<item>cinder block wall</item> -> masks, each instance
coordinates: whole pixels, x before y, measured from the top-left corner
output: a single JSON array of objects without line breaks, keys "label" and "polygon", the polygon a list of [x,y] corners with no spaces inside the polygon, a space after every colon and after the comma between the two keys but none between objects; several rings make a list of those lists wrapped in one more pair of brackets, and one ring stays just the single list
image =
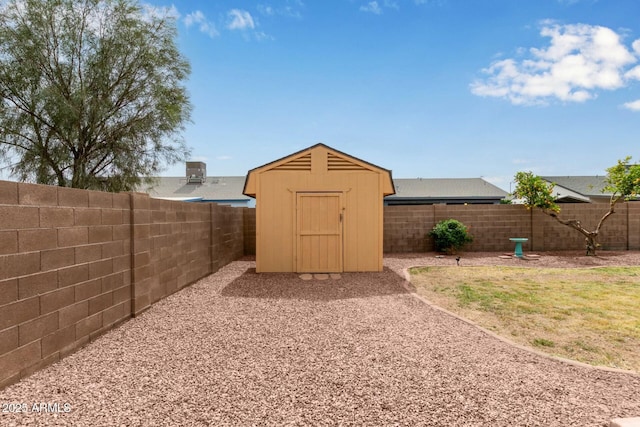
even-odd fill
[{"label": "cinder block wall", "polygon": [[640,205],[639,201],[634,203],[629,203],[627,206],[627,216],[628,246],[628,250],[640,250]]},{"label": "cinder block wall", "polygon": [[[514,246],[509,237],[526,237],[530,240],[522,246],[524,250],[546,251],[563,250],[581,250],[585,248],[584,237],[579,232],[560,223],[537,209],[529,210],[520,205],[421,205],[417,206],[386,206],[384,212],[384,253],[422,252],[433,251],[433,242],[428,233],[438,221],[452,218],[461,221],[470,228],[470,232],[474,237],[474,242],[465,247],[465,251],[512,251]],[[603,226],[598,240],[603,250],[640,250],[640,202],[619,204],[616,208],[616,213],[608,218]],[[587,229],[593,229],[608,209],[607,204],[562,204],[561,219],[579,219]]]},{"label": "cinder block wall", "polygon": [[[464,249],[471,251],[506,251],[513,250],[514,245],[508,238],[513,237],[530,237],[531,229],[530,211],[528,211],[521,206],[497,205],[433,205],[436,213],[434,225],[439,221],[451,218],[459,220],[470,228],[470,232],[474,237],[474,241]],[[522,246],[526,251],[531,243],[528,242]]]},{"label": "cinder block wall", "polygon": [[[145,194],[133,194],[133,229],[134,241],[133,256],[134,276],[133,313],[138,314],[148,308],[154,303],[212,272],[212,247],[211,242],[221,231],[217,228],[216,233],[212,233],[213,209],[219,206],[211,204],[200,204],[151,199]],[[216,264],[215,271],[222,265]],[[242,255],[233,254],[237,257]]]},{"label": "cinder block wall", "polygon": [[126,194],[115,194],[0,181],[0,385],[12,382],[66,355],[130,316],[131,311],[130,236],[130,196]]},{"label": "cinder block wall", "polygon": [[244,249],[244,209],[208,204],[196,204],[155,200],[144,194],[116,194],[20,183],[0,181],[0,388],[61,358],[132,316],[140,313],[162,298],[215,271],[227,263],[242,256]]},{"label": "cinder block wall", "polygon": [[244,245],[244,255],[256,255],[256,212],[255,208],[243,208],[243,223]]},{"label": "cinder block wall", "polygon": [[240,257],[244,254],[244,234],[243,230],[244,216],[244,208],[235,208],[221,205],[211,204],[212,211],[211,216],[212,231],[213,235],[211,241],[212,249],[212,263],[213,271],[217,271],[219,268]]},{"label": "cinder block wall", "polygon": [[427,235],[436,223],[435,218],[435,210],[432,205],[418,205],[416,206],[388,206],[384,207],[383,242],[383,252],[388,253],[403,253],[426,252],[432,250],[432,241]]},{"label": "cinder block wall", "polygon": [[[533,243],[533,250],[548,250],[546,251],[573,249],[585,249],[585,237],[574,229],[560,223],[546,215],[539,210],[533,210],[533,228],[535,232]],[[629,231],[630,207],[635,203],[621,203],[616,206],[616,212],[607,219],[602,227],[598,239],[602,250],[625,250],[630,249]],[[559,215],[563,220],[579,220],[584,227],[589,230],[594,230],[600,220],[608,210],[608,204],[599,203],[597,204],[574,204],[562,205],[562,209]]]},{"label": "cinder block wall", "polygon": [[464,248],[468,251],[504,251],[513,249],[513,245],[507,238],[512,237],[529,237],[531,233],[531,213],[521,206],[495,205],[419,205],[415,206],[386,206],[384,212],[384,253],[413,252],[425,252],[433,250],[433,241],[428,235],[429,231],[441,220],[450,219],[456,219],[464,223],[474,237],[474,241]]}]

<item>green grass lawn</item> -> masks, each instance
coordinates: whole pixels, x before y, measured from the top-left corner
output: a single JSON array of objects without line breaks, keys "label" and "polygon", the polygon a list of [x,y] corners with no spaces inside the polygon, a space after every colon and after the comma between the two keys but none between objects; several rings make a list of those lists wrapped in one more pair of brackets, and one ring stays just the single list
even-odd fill
[{"label": "green grass lawn", "polygon": [[471,320],[486,328],[517,342],[556,355],[592,364],[640,371],[640,267],[615,267],[558,269],[554,268],[527,268],[488,266],[484,267],[424,267],[411,269],[412,282],[420,294],[432,302]]}]

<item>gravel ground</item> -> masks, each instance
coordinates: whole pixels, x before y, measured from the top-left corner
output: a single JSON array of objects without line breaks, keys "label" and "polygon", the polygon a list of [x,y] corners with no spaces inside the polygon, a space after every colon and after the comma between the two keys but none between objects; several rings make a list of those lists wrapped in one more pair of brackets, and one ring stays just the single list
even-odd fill
[{"label": "gravel ground", "polygon": [[[640,376],[572,365],[516,348],[419,300],[409,292],[401,275],[406,266],[456,262],[453,258],[436,258],[431,254],[386,258],[384,273],[345,273],[338,279],[302,281],[296,274],[255,274],[253,260],[235,261],[212,275],[154,305],[149,311],[115,329],[77,352],[0,392],[0,403],[5,410],[9,404],[27,404],[27,413],[1,414],[0,425],[146,426],[279,425],[568,426],[605,426],[611,418],[640,416]],[[522,260],[501,259],[495,254],[463,254],[461,265],[527,262]],[[32,411],[34,402],[71,409],[69,413],[40,413]],[[608,263],[612,257],[622,263],[628,253],[588,260]],[[542,255],[535,265],[551,264],[551,255]]]}]

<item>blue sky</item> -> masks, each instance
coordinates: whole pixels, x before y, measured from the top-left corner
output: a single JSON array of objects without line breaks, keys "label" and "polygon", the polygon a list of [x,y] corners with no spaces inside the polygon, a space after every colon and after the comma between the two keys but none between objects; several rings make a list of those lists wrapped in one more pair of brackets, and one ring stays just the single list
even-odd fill
[{"label": "blue sky", "polygon": [[[482,177],[508,191],[516,171],[532,171],[539,175],[604,175],[606,168],[628,155],[640,158],[640,2],[636,0],[354,0],[179,1],[150,0],[148,4],[167,8],[177,17],[180,49],[192,65],[192,74],[187,84],[195,111],[185,133],[194,160],[206,161],[208,175],[245,175],[248,170],[320,142],[393,171],[394,178],[453,178]],[[183,175],[184,165],[171,166],[163,175]]]}]

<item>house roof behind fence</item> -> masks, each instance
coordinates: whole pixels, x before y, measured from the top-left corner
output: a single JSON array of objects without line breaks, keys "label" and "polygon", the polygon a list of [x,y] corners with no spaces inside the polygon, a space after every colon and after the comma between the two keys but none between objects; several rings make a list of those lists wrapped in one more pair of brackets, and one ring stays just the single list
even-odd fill
[{"label": "house roof behind fence", "polygon": [[481,178],[444,178],[440,179],[428,178],[416,178],[414,179],[394,179],[396,194],[392,196],[387,196],[386,199],[412,198],[492,198],[501,199],[507,196],[507,192]]},{"label": "house roof behind fence", "polygon": [[610,196],[611,193],[602,191],[607,184],[605,176],[543,176],[542,178],[547,181],[554,183],[558,186],[585,196]]},{"label": "house roof behind fence", "polygon": [[[207,177],[203,183],[188,183],[186,177],[161,177],[155,178],[155,185],[147,186],[143,185],[137,190],[148,193],[151,197],[179,200],[228,200],[245,201],[251,199],[243,193],[246,176],[218,176],[216,177]],[[394,178],[393,183],[397,194],[385,197],[385,199],[424,198],[492,198],[501,199],[508,196],[507,192],[481,178],[423,178],[403,179]],[[589,197],[606,197],[612,193],[602,191],[606,184],[605,176],[544,176],[545,181],[556,183],[554,192],[559,193],[561,197],[567,197],[582,201],[589,201]]]},{"label": "house roof behind fence", "polygon": [[160,198],[178,199],[186,200],[200,198],[204,201],[214,201],[218,200],[233,201],[246,201],[251,199],[242,194],[245,178],[244,176],[219,176],[217,177],[206,177],[205,181],[200,183],[188,183],[187,177],[161,177],[155,178],[155,185],[147,186],[142,186],[138,191],[147,192],[151,197]]}]

